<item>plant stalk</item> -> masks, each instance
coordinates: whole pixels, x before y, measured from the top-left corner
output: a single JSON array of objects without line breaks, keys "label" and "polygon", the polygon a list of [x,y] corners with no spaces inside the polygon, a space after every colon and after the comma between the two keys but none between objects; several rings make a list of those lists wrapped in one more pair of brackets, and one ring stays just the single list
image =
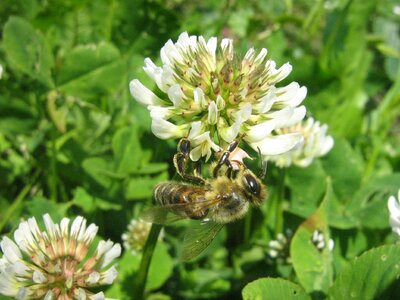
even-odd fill
[{"label": "plant stalk", "polygon": [[151,261],[158,238],[160,232],[162,228],[162,225],[156,224],[152,224],[150,232],[145,245],[143,251],[142,257],[139,269],[134,282],[134,287],[135,299],[142,300],[144,299],[144,295],[147,278],[150,265]]},{"label": "plant stalk", "polygon": [[2,219],[0,219],[0,233],[9,220],[14,214],[20,206],[27,195],[36,181],[39,174],[38,170],[33,176],[33,180],[23,188],[16,198],[15,200],[5,213]]},{"label": "plant stalk", "polygon": [[285,186],[286,168],[281,168],[279,174],[279,178],[277,196],[276,210],[275,227],[275,233],[276,235],[282,232],[283,230],[283,206],[284,196]]}]

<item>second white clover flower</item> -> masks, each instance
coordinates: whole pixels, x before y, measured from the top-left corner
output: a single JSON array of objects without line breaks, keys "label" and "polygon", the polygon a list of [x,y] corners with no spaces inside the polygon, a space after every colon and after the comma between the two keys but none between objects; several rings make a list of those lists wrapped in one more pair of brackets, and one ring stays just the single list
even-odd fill
[{"label": "second white clover flower", "polygon": [[399,201],[400,197],[400,190],[399,190],[397,200],[395,196],[390,196],[388,200],[389,220],[389,222],[391,226],[393,232],[399,236],[400,236],[400,205]]},{"label": "second white clover flower", "polygon": [[324,124],[322,125],[317,121],[312,118],[308,118],[307,120],[299,123],[291,127],[277,130],[279,134],[284,134],[296,132],[300,133],[302,135],[303,139],[298,145],[291,150],[279,155],[265,156],[265,159],[272,161],[279,167],[287,167],[294,165],[301,167],[306,167],[310,165],[316,157],[320,157],[328,153],[332,148],[334,144],[333,138],[327,134],[328,125]]}]

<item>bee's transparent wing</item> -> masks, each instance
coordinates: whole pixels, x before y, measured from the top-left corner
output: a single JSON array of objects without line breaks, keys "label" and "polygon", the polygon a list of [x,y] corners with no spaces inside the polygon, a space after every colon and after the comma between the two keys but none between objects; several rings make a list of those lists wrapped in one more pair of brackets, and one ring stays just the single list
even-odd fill
[{"label": "bee's transparent wing", "polygon": [[184,261],[188,261],[194,258],[207,248],[224,225],[210,221],[205,222],[200,222],[192,227],[188,229],[185,235],[183,243],[183,249],[180,260]]},{"label": "bee's transparent wing", "polygon": [[195,202],[180,203],[163,205],[164,206],[157,206],[146,210],[140,213],[139,217],[144,221],[150,222],[156,224],[167,225],[182,219],[189,219],[188,213],[193,213],[191,214],[197,215],[201,212],[208,209],[213,206],[219,203],[222,200],[219,198],[207,200],[203,198]]},{"label": "bee's transparent wing", "polygon": [[153,207],[144,211],[139,214],[139,218],[143,220],[144,221],[156,224],[167,225],[186,218],[186,217],[179,215],[173,213],[164,207]]}]

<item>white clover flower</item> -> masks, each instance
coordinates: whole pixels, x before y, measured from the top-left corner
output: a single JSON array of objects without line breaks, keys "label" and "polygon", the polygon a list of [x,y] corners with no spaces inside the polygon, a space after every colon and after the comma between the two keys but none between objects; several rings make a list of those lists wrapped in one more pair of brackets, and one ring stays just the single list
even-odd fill
[{"label": "white clover flower", "polygon": [[[127,230],[122,236],[123,244],[125,249],[130,251],[134,255],[138,255],[142,250],[145,245],[148,236],[152,225],[151,223],[140,220],[132,219],[128,226]],[[162,238],[162,231],[161,233],[158,238]]]},{"label": "white clover flower", "polygon": [[[324,234],[320,231],[319,230],[315,230],[313,233],[311,241],[319,251],[323,251],[325,249],[326,245]],[[334,241],[331,239],[329,239],[328,242],[328,250],[331,252],[333,250],[334,246]]]},{"label": "white clover flower", "polygon": [[400,16],[400,5],[395,5],[393,8],[393,13],[398,16]]},{"label": "white clover flower", "polygon": [[111,284],[117,276],[115,266],[111,264],[112,260],[121,254],[121,246],[110,241],[104,243],[108,245],[107,249],[100,249],[104,241],[100,242],[95,252],[88,257],[88,252],[99,228],[94,224],[86,225],[87,220],[80,216],[76,217],[69,227],[69,218],[63,218],[59,224],[55,224],[47,213],[43,218],[46,228],[45,232],[40,230],[34,217],[22,222],[14,233],[14,241],[7,237],[2,238],[0,245],[3,255],[0,259],[0,294],[20,299],[105,299],[103,292],[95,294],[90,289],[106,284]]},{"label": "white clover flower", "polygon": [[399,205],[400,197],[400,189],[398,192],[398,197],[396,200],[395,196],[390,196],[388,200],[389,220],[393,232],[400,236],[400,203]]},{"label": "white clover flower", "polygon": [[162,65],[158,66],[149,58],[145,59],[144,71],[154,80],[160,91],[160,97],[144,86],[139,80],[135,79],[130,82],[130,90],[133,97],[140,103],[149,109],[152,120],[152,131],[158,138],[165,139],[187,137],[192,144],[193,149],[190,154],[191,160],[196,161],[203,157],[209,158],[213,151],[217,151],[240,136],[254,149],[264,155],[275,155],[283,153],[294,147],[303,139],[298,132],[279,134],[277,129],[289,127],[301,121],[305,115],[305,106],[299,106],[306,96],[307,89],[294,82],[282,87],[276,87],[276,84],[286,78],[291,71],[291,65],[287,63],[277,69],[274,61],[267,58],[267,50],[263,49],[257,53],[252,47],[243,58],[234,53],[232,40],[224,38],[218,46],[216,36],[207,41],[201,36],[190,36],[184,31],[174,44],[170,39],[160,51]]},{"label": "white clover flower", "polygon": [[286,229],[285,233],[279,233],[276,240],[271,240],[268,244],[268,255],[273,259],[282,260],[287,263],[291,263],[290,255],[289,251],[291,239],[292,239],[293,233],[291,229]]},{"label": "white clover flower", "polygon": [[312,118],[308,118],[308,119],[288,128],[280,129],[277,130],[278,134],[285,134],[297,132],[303,136],[302,142],[288,152],[279,155],[265,156],[264,159],[272,161],[279,167],[288,167],[293,164],[302,167],[306,167],[310,165],[315,158],[323,156],[331,150],[334,144],[334,141],[332,137],[327,135],[328,126],[326,124],[320,125],[320,123]]}]

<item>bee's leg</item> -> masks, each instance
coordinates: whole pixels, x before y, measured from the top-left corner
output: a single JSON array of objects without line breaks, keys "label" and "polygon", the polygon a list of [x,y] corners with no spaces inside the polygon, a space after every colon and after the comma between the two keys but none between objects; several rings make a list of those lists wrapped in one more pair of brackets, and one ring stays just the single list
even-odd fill
[{"label": "bee's leg", "polygon": [[240,142],[240,139],[236,140],[235,140],[226,148],[228,149],[224,150],[218,162],[213,170],[213,176],[217,178],[218,172],[223,165],[226,165],[228,169],[227,168],[226,174],[227,178],[232,176],[232,171],[233,167],[229,159],[230,153],[236,149]]},{"label": "bee's leg", "polygon": [[201,160],[197,160],[199,161],[194,162],[194,174],[197,178],[198,177],[202,178],[202,167]]},{"label": "bee's leg", "polygon": [[259,157],[260,163],[261,161],[260,166],[261,170],[258,177],[262,180],[265,178],[267,171],[267,162],[262,159],[261,152],[260,148],[258,146],[258,151]]},{"label": "bee's leg", "polygon": [[182,177],[184,177],[183,174],[184,174],[187,167],[190,149],[190,143],[189,141],[185,139],[181,139],[179,142],[178,147],[178,152],[174,155],[173,160],[174,165],[178,174]]},{"label": "bee's leg", "polygon": [[190,219],[197,220],[203,220],[207,215],[209,211],[209,209],[205,209],[205,210],[197,212],[187,212],[187,214]]},{"label": "bee's leg", "polygon": [[182,139],[181,139],[178,145],[178,152],[174,155],[173,162],[177,172],[182,178],[199,184],[204,184],[205,180],[196,174],[195,176],[187,174],[186,172],[190,159],[189,155],[191,146],[190,145],[190,141],[184,138]]},{"label": "bee's leg", "polygon": [[233,167],[231,163],[229,162],[227,165],[226,177],[227,176],[229,178],[233,177],[232,176]]}]

